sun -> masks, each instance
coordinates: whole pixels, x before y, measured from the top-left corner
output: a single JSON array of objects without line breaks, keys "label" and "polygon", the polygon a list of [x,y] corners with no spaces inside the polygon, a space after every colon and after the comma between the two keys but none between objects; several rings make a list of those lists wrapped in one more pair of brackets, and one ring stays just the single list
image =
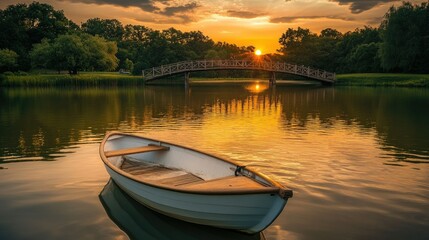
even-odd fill
[{"label": "sun", "polygon": [[255,55],[260,56],[262,54],[261,50],[257,49],[255,52]]}]

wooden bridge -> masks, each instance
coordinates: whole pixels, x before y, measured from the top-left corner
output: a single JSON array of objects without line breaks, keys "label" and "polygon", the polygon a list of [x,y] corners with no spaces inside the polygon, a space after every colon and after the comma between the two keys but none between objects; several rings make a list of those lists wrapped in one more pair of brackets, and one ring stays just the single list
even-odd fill
[{"label": "wooden bridge", "polygon": [[257,70],[271,72],[270,83],[273,84],[276,82],[275,73],[284,73],[296,75],[319,81],[325,84],[333,84],[336,79],[335,73],[328,72],[323,70],[315,69],[306,66],[284,63],[286,62],[257,61],[249,60],[197,60],[193,61],[185,61],[146,69],[142,71],[143,77],[145,82],[149,82],[160,78],[181,73],[185,73],[185,84],[188,84],[189,72],[217,70]]}]

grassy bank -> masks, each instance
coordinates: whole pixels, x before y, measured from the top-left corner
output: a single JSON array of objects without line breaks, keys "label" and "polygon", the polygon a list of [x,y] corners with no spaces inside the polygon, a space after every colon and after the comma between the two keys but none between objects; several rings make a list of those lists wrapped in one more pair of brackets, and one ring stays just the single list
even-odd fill
[{"label": "grassy bank", "polygon": [[337,82],[334,84],[337,86],[373,86],[412,87],[429,87],[429,74],[399,74],[377,73],[369,73],[365,74],[341,74],[337,75]]},{"label": "grassy bank", "polygon": [[124,74],[120,74],[116,72],[91,72],[89,73],[83,72],[76,75],[62,74],[39,74],[17,75],[4,75],[0,81],[0,86],[5,87],[86,87],[119,86],[130,86],[143,85],[144,83],[142,77]]}]

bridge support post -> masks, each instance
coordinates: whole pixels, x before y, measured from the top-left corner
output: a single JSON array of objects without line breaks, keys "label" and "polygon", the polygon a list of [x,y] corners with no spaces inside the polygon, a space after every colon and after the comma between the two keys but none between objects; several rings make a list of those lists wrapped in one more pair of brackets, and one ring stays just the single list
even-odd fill
[{"label": "bridge support post", "polygon": [[276,77],[275,72],[271,72],[270,75],[269,83],[271,86],[275,86],[276,84]]},{"label": "bridge support post", "polygon": [[146,85],[145,72],[146,71],[142,70],[143,84],[144,85]]},{"label": "bridge support post", "polygon": [[185,84],[185,88],[188,88],[189,86],[189,80],[190,72],[185,72],[184,81]]}]

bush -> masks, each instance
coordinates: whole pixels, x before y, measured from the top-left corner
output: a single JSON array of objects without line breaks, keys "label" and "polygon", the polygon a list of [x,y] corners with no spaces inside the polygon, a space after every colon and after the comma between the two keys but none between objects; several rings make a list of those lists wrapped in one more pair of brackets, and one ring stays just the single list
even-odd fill
[{"label": "bush", "polygon": [[23,71],[19,71],[14,75],[21,76],[28,76],[29,74],[27,72]]},{"label": "bush", "polygon": [[136,62],[138,63],[134,64],[132,72],[133,75],[142,75],[142,71],[144,68],[144,64],[140,62]]},{"label": "bush", "polygon": [[4,76],[14,76],[15,74],[14,73],[10,71],[6,71],[5,73],[4,71]]}]

